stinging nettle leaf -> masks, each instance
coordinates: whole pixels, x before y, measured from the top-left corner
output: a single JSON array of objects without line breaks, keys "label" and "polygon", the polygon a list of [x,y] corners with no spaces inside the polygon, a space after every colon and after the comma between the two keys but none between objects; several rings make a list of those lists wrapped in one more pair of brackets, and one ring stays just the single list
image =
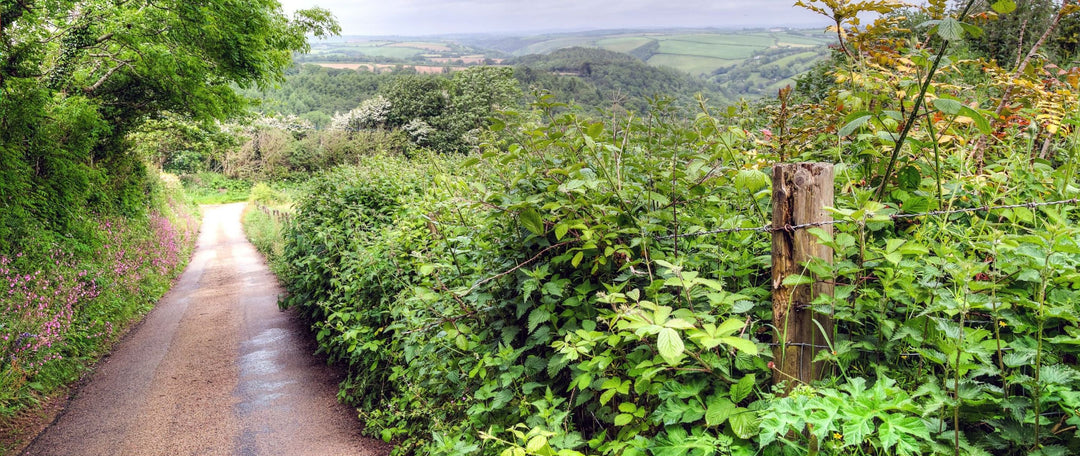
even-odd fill
[{"label": "stinging nettle leaf", "polygon": [[938,25],[937,32],[938,36],[947,41],[957,41],[962,39],[963,37],[964,30],[960,22],[952,18],[945,18]]},{"label": "stinging nettle leaf", "polygon": [[838,133],[841,137],[847,136],[851,134],[858,129],[867,123],[871,119],[872,115],[864,115],[853,120],[849,122],[840,129]]},{"label": "stinging nettle leaf", "polygon": [[958,115],[960,112],[963,106],[959,101],[945,98],[939,98],[932,101],[934,108],[948,115]]},{"label": "stinging nettle leaf", "polygon": [[549,321],[551,316],[550,312],[543,308],[535,308],[530,314],[528,320],[528,332],[531,333],[541,324]]}]

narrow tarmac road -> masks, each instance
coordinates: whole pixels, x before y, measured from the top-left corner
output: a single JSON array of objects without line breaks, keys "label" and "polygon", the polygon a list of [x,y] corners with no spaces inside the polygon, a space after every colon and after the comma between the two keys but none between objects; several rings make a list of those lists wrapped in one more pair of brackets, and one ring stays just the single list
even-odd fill
[{"label": "narrow tarmac road", "polygon": [[141,324],[123,340],[75,394],[59,418],[24,451],[24,455],[383,455],[390,449],[380,441],[360,436],[360,425],[352,410],[335,402],[336,385],[340,378],[322,359],[312,355],[315,348],[304,327],[291,312],[279,311],[276,301],[282,290],[253,246],[244,237],[240,222],[243,204],[203,206],[204,218],[194,258],[179,280]]}]

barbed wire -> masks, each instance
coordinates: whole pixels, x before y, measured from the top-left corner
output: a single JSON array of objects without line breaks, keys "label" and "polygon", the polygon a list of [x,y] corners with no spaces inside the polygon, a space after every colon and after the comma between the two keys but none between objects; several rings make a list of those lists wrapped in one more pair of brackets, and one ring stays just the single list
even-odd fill
[{"label": "barbed wire", "polygon": [[[654,237],[659,240],[679,239],[712,235],[745,232],[765,232],[782,231],[789,232],[801,229],[848,223],[855,223],[856,221],[842,219],[776,227],[769,225],[754,227],[729,228]],[[1034,209],[1039,207],[1071,204],[1073,205],[1080,204],[1080,198],[1045,202],[1032,202],[1016,204],[991,206],[987,205],[977,207],[932,211],[920,213],[903,213],[887,215],[891,220],[956,214],[998,210],[1023,208]]]}]

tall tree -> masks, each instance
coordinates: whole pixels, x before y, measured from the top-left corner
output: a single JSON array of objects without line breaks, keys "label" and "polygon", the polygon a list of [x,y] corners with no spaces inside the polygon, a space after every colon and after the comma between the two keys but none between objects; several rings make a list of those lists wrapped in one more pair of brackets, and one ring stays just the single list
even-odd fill
[{"label": "tall tree", "polygon": [[233,87],[267,86],[281,80],[293,52],[308,50],[307,35],[326,36],[340,31],[330,12],[315,7],[287,17],[276,0],[213,0],[197,2],[178,0],[6,0],[0,3],[0,165],[0,254],[12,247],[11,241],[41,225],[56,233],[66,231],[70,219],[87,203],[125,212],[141,210],[147,194],[142,160],[135,156],[124,138],[144,121],[168,112],[199,120],[220,119],[242,112],[247,104]]},{"label": "tall tree", "polygon": [[997,18],[992,26],[983,27],[984,34],[969,42],[973,49],[997,61],[999,66],[1006,68],[1015,68],[1033,45],[1048,29],[1059,8],[1059,2],[1055,0],[1017,0],[1015,11],[1008,14],[998,14],[993,11],[991,1],[978,1],[974,9],[977,14]]}]

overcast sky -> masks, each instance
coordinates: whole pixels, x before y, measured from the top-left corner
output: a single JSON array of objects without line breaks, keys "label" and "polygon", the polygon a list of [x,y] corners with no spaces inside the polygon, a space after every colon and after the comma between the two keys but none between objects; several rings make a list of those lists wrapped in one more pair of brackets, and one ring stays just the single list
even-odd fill
[{"label": "overcast sky", "polygon": [[793,6],[794,0],[316,0],[280,0],[286,12],[315,5],[331,10],[338,19],[345,35],[405,35],[414,36],[456,33],[504,33],[523,34],[540,31],[572,31],[621,28],[698,27],[740,28],[770,26],[827,26],[827,19]]}]

